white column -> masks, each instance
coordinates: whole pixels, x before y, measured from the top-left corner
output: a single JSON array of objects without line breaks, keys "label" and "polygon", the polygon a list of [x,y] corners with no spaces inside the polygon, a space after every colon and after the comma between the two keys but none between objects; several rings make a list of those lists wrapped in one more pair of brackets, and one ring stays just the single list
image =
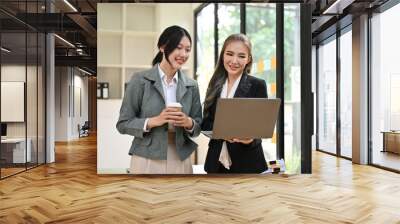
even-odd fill
[{"label": "white column", "polygon": [[352,29],[352,53],[353,51],[352,60],[353,64],[352,69],[353,76],[352,81],[352,93],[353,97],[352,104],[352,162],[359,164],[368,164],[368,60],[368,19],[367,15],[363,15],[353,20]]},{"label": "white column", "polygon": [[47,34],[46,39],[46,49],[47,47],[46,56],[47,65],[46,70],[46,147],[46,163],[51,163],[55,161],[55,147],[54,143],[55,129],[55,54],[55,50],[54,34]]}]

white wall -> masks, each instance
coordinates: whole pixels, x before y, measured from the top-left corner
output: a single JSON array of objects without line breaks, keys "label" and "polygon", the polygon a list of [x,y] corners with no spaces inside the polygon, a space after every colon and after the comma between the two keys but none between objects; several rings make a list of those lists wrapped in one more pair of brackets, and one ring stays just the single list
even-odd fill
[{"label": "white wall", "polygon": [[[21,65],[2,65],[1,68],[1,80],[4,81],[20,81],[25,82],[25,78],[26,70],[25,72],[26,67]],[[29,65],[27,69],[29,70],[33,69],[33,67],[29,67]]]},{"label": "white wall", "polygon": [[2,107],[1,114],[1,122],[24,122],[25,120],[24,116],[25,100],[25,82],[7,82],[1,81],[1,109]]},{"label": "white wall", "polygon": [[[24,82],[26,86],[26,99],[23,103],[24,105],[20,109],[22,114],[26,112],[26,120],[21,122],[7,122],[7,137],[13,138],[14,137],[19,138],[27,136],[31,145],[29,146],[32,152],[33,161],[36,161],[37,152],[39,155],[39,163],[44,163],[44,152],[45,148],[44,135],[45,134],[44,127],[45,123],[44,116],[44,101],[45,99],[44,94],[45,92],[44,87],[42,67],[29,65],[27,66],[19,64],[5,64],[1,66],[1,81],[20,82]],[[9,107],[7,108],[1,108],[2,111],[7,110],[13,110]],[[20,94],[24,94],[24,90],[19,90]],[[2,95],[2,98],[8,96]]]},{"label": "white wall", "polygon": [[67,123],[68,111],[68,102],[69,98],[68,93],[68,88],[69,82],[67,72],[68,74],[68,67],[56,67],[55,70],[55,141],[67,141],[68,137],[68,127]]},{"label": "white wall", "polygon": [[[25,67],[25,65],[1,65],[1,81],[11,81],[26,82],[26,71],[29,74],[36,74],[36,67],[30,66]],[[25,137],[25,130],[26,122],[12,122],[8,123],[7,132],[8,137]],[[27,101],[32,103],[32,97],[36,98],[36,88],[33,93],[28,91],[27,96],[28,97]],[[36,120],[36,114],[27,113],[28,121],[32,121],[34,118],[30,116],[35,115]],[[30,125],[28,125],[28,129],[31,128],[37,128]],[[28,137],[31,132],[28,130]],[[3,111],[7,108],[2,108]]]},{"label": "white wall", "polygon": [[73,91],[74,106],[73,110],[74,110],[72,122],[72,128],[71,133],[74,139],[79,137],[78,129],[77,128],[78,124],[83,125],[85,121],[88,121],[88,80],[87,76],[84,77],[80,75],[75,73],[74,78],[74,93]]},{"label": "white wall", "polygon": [[[173,25],[177,25],[187,29],[192,39],[192,45],[194,44],[194,12],[193,5],[190,3],[185,4],[179,3],[166,3],[164,4],[157,4],[156,11],[156,17],[157,15],[156,24],[156,28],[160,34],[163,30],[169,26]],[[190,77],[194,77],[193,72],[194,54],[194,47],[192,46],[192,51],[189,60],[185,66],[189,69],[189,74],[185,74]]]},{"label": "white wall", "polygon": [[[81,72],[70,67],[56,67],[55,87],[55,141],[67,141],[79,138],[78,128],[78,124],[83,125],[88,119],[88,78],[83,76]],[[82,110],[80,114],[80,109]]]},{"label": "white wall", "polygon": [[[1,68],[1,81],[8,82],[6,81],[14,82],[14,81],[27,83],[26,82],[26,68],[28,71],[28,73],[33,70],[33,67],[28,66],[27,68],[23,65],[2,65]],[[11,137],[24,137],[25,135],[25,123],[23,122],[11,122],[13,123],[8,123],[7,132],[8,136]],[[7,110],[7,108],[1,108],[1,110]]]},{"label": "white wall", "polygon": [[133,137],[128,135],[121,135],[116,128],[116,124],[118,120],[120,107],[122,103],[122,99],[109,99],[107,100],[97,100],[97,107],[98,128],[97,137],[97,172],[100,174],[119,174],[126,173],[126,169],[129,168],[130,161],[130,157],[128,154]]},{"label": "white wall", "polygon": [[[133,138],[132,136],[119,134],[115,126],[117,122],[122,99],[110,99],[106,100],[97,100],[97,121],[98,125],[97,138],[98,161],[97,166],[97,170],[99,174],[112,173],[125,173],[130,163],[130,157],[128,154]],[[186,4],[180,4],[166,3],[164,4],[156,4],[155,6],[154,31],[158,33],[156,39],[167,26],[178,25],[183,27],[188,30],[192,38],[192,44],[194,44],[194,9],[200,5],[188,3]],[[188,62],[184,67],[187,70],[186,75],[193,78],[193,62],[194,56],[193,49]],[[116,74],[115,72],[107,72],[104,67],[99,67],[98,70],[105,74],[106,76]],[[204,136],[202,145],[207,146],[207,139]],[[135,48],[134,56],[141,53],[137,52],[138,48]],[[202,154],[198,156],[204,160],[205,154]],[[126,77],[130,77],[131,71],[129,70]],[[111,70],[117,70],[114,68],[105,68]],[[129,60],[135,61],[130,56]],[[135,11],[131,7],[129,11]],[[102,73],[101,77],[102,81],[104,77]],[[197,138],[197,141],[201,141],[201,138]],[[134,15],[129,16],[133,19]],[[101,20],[103,18],[97,18]]]}]

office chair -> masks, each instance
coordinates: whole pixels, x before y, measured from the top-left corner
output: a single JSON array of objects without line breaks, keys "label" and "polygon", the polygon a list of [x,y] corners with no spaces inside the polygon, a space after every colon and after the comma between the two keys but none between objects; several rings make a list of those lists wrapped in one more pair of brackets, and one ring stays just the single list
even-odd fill
[{"label": "office chair", "polygon": [[90,128],[89,121],[85,121],[85,122],[80,128],[80,125],[78,125],[79,133],[79,138],[82,137],[86,137],[90,134],[88,132]]}]

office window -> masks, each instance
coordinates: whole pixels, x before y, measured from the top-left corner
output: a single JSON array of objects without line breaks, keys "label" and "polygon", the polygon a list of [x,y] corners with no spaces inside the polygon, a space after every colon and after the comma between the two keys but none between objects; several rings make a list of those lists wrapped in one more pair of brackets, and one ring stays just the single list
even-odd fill
[{"label": "office window", "polygon": [[321,44],[318,49],[318,78],[317,76],[318,84],[318,149],[328,152],[336,154],[336,117],[336,54],[336,40],[333,36],[332,39],[326,43]]},{"label": "office window", "polygon": [[340,139],[341,147],[340,145],[341,155],[350,158],[352,157],[352,34],[351,30],[341,35],[340,40],[340,123],[340,127],[341,133]]},{"label": "office window", "polygon": [[400,70],[398,53],[400,52],[400,46],[397,41],[400,39],[400,34],[395,27],[398,27],[398,21],[400,21],[400,5],[397,5],[382,13],[373,15],[371,22],[372,35],[371,39],[372,43],[371,65],[372,69],[371,78],[371,117],[372,163],[378,165],[393,169],[400,170],[400,102],[399,98],[400,94]]},{"label": "office window", "polygon": [[292,173],[299,173],[301,166],[301,105],[300,58],[300,6],[297,4],[286,4],[284,8],[284,142],[284,150],[288,171]]},{"label": "office window", "polygon": [[229,35],[236,33],[240,33],[240,4],[238,3],[220,3],[222,4],[218,4],[218,56],[225,40]]},{"label": "office window", "polygon": [[205,96],[209,81],[211,79],[214,69],[214,56],[215,52],[214,47],[214,12],[215,4],[209,4],[204,8],[200,11],[196,18],[197,24],[196,37],[197,41],[195,44],[197,45],[196,60],[197,65],[196,72],[196,76],[199,87],[201,102],[204,102]]},{"label": "office window", "polygon": [[[268,98],[276,98],[276,9],[275,4],[255,3],[250,3],[246,5],[246,33],[252,43],[253,49],[253,60],[252,75],[264,79],[267,85]],[[270,139],[264,139],[262,144],[264,150],[264,154],[267,160],[273,160],[277,158],[276,151],[276,143],[277,139],[276,128],[273,137]]]},{"label": "office window", "polygon": [[[195,59],[196,61],[195,76],[198,83],[200,95],[200,99],[201,103],[204,103],[205,97],[209,82],[214,72],[215,58],[214,38],[215,34],[214,29],[215,19],[214,14],[215,8],[215,4],[208,4],[197,14],[196,18],[196,26],[197,28],[195,32],[196,36],[196,52],[194,52],[196,55]],[[208,138],[201,134],[198,139],[199,147],[196,152],[196,156],[197,160],[196,163],[200,164],[204,164],[207,152],[208,146]]]}]

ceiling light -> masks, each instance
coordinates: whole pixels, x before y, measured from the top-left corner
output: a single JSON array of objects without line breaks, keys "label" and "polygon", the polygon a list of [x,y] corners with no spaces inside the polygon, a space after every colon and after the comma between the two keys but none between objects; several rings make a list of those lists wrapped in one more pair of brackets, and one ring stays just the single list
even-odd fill
[{"label": "ceiling light", "polygon": [[322,14],[339,14],[343,13],[343,9],[350,5],[355,0],[337,0],[326,9],[324,11]]},{"label": "ceiling light", "polygon": [[82,69],[78,67],[78,71],[79,70],[84,73],[90,76],[93,75],[87,71]]},{"label": "ceiling light", "polygon": [[56,34],[54,34],[55,36],[56,37],[65,43],[73,48],[75,48],[75,45],[74,45],[65,39],[60,36]]},{"label": "ceiling light", "polygon": [[1,51],[3,51],[7,53],[10,53],[12,51],[6,48],[2,47],[1,46]]},{"label": "ceiling light", "polygon": [[74,12],[78,12],[78,10],[69,2],[67,1],[69,0],[64,0],[64,1]]}]

